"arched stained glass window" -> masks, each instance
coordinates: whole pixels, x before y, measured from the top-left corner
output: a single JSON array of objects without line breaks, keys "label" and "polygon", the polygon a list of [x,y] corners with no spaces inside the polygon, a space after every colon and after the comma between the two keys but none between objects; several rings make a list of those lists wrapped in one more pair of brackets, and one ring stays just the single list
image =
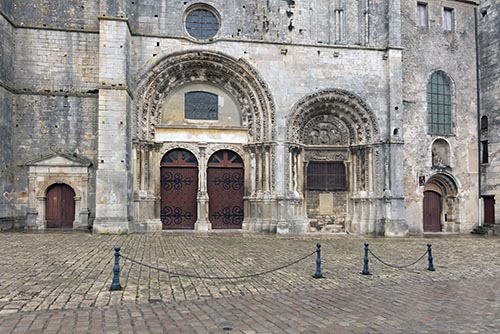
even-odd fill
[{"label": "arched stained glass window", "polygon": [[214,37],[217,33],[219,29],[219,21],[216,15],[211,11],[204,8],[200,8],[191,11],[187,14],[185,23],[186,25],[186,29],[189,35],[197,39],[201,39],[205,40]]},{"label": "arched stained glass window", "polygon": [[427,86],[427,118],[428,130],[430,134],[439,134],[443,135],[452,134],[451,87],[451,83],[449,78],[444,72],[436,72],[432,74]]},{"label": "arched stained glass window", "polygon": [[185,94],[185,118],[188,119],[213,120],[218,120],[218,95],[206,92],[198,91],[193,92],[189,92]]}]

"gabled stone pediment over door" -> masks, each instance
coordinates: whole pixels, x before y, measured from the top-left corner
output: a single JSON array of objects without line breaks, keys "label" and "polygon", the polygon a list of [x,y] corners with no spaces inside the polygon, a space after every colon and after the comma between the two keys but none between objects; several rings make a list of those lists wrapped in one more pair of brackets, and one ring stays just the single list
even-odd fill
[{"label": "gabled stone pediment over door", "polygon": [[46,167],[89,167],[93,164],[90,161],[84,158],[76,157],[69,155],[58,153],[54,153],[52,154],[46,155],[39,158],[28,161],[25,165],[27,166]]}]

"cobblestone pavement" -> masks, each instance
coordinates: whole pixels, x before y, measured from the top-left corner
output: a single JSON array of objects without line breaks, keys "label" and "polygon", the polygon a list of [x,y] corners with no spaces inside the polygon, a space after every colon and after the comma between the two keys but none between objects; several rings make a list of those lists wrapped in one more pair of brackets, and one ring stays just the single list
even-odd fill
[{"label": "cobblestone pavement", "polygon": [[[457,236],[394,239],[347,236],[292,238],[237,233],[132,235],[124,236],[56,232],[34,233],[7,232],[0,235],[0,333],[266,333],[401,333],[453,333],[500,332],[500,262],[498,258],[500,239],[491,237]],[[110,292],[113,261],[113,247],[116,243],[122,247],[122,253],[132,258],[168,271],[203,276],[233,276],[250,274],[275,268],[314,252],[317,241],[322,244],[323,271],[327,278],[318,280],[311,277],[315,269],[315,257],[311,256],[296,264],[265,275],[242,279],[225,279],[211,280],[172,275],[122,260],[121,282],[124,287],[123,291]],[[363,265],[363,244],[367,240],[372,251],[385,260],[399,264],[410,263],[425,253],[428,241],[433,244],[436,272],[427,272],[425,260],[408,269],[400,270],[387,267],[371,257],[370,264],[371,277],[359,275]]]}]

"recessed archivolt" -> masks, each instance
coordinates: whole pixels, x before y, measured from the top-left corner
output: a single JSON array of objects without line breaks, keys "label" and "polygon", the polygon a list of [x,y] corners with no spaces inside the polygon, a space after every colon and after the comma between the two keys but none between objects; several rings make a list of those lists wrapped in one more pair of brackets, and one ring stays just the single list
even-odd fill
[{"label": "recessed archivolt", "polygon": [[198,146],[194,144],[184,143],[166,143],[161,146],[161,148],[160,153],[158,157],[157,166],[160,166],[163,158],[165,154],[172,150],[177,149],[183,149],[188,151],[193,154],[196,158],[199,163],[200,159],[200,152]]},{"label": "recessed archivolt", "polygon": [[454,197],[458,195],[458,184],[456,180],[452,175],[445,173],[438,173],[431,176],[426,184],[434,184],[440,188],[442,192],[442,195],[445,195]]},{"label": "recessed archivolt", "polygon": [[134,135],[137,139],[148,140],[154,139],[156,125],[160,123],[160,108],[165,98],[177,88],[186,84],[196,82],[205,82],[213,84],[225,90],[233,96],[240,110],[244,124],[249,128],[249,142],[269,141],[275,137],[274,127],[275,117],[275,106],[269,89],[264,81],[252,66],[242,59],[237,60],[219,53],[200,51],[173,54],[160,61],[142,76],[135,92]]},{"label": "recessed archivolt", "polygon": [[244,156],[244,152],[242,148],[238,146],[234,145],[226,144],[220,144],[216,145],[212,145],[206,149],[206,157],[207,161],[215,152],[222,150],[228,150],[233,151],[243,158]]},{"label": "recessed archivolt", "polygon": [[307,136],[309,135],[305,130],[310,122],[317,122],[323,117],[334,117],[348,129],[349,133],[349,145],[369,144],[374,142],[378,139],[379,135],[376,119],[373,113],[366,103],[358,96],[347,91],[336,89],[329,90],[322,90],[306,96],[297,102],[293,109],[287,125],[287,137],[290,142],[299,143],[307,143]]},{"label": "recessed archivolt", "polygon": [[47,192],[50,187],[57,184],[63,184],[68,186],[74,191],[75,195],[76,198],[81,197],[81,193],[78,187],[76,187],[74,183],[70,179],[66,178],[55,178],[53,179],[51,178],[38,186],[37,197],[46,197]]}]

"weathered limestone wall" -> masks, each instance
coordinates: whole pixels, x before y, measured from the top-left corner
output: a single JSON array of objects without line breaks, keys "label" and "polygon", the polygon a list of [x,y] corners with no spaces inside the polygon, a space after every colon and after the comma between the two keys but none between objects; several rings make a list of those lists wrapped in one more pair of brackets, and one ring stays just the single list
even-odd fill
[{"label": "weathered limestone wall", "polygon": [[[97,122],[98,34],[52,30],[17,28],[16,32],[17,42],[15,48],[14,66],[15,70],[14,78],[16,93],[14,115],[11,123],[13,128],[12,146],[13,150],[12,160],[17,208],[22,216],[26,215],[28,196],[28,170],[23,165],[27,162],[53,152],[60,152],[90,160],[96,165],[97,161]],[[95,168],[91,167],[89,187],[91,216],[95,211]]]},{"label": "weathered limestone wall", "polygon": [[488,116],[488,132],[482,140],[486,139],[488,141],[489,163],[482,166],[482,195],[494,195],[496,200],[495,219],[496,224],[500,221],[500,109],[500,73],[499,69],[500,49],[500,2],[492,0],[483,0],[479,9],[478,17],[479,27],[479,35],[481,74],[480,73],[481,85],[481,116]]},{"label": "weathered limestone wall", "polygon": [[[209,45],[196,45],[184,40],[174,40],[137,36],[132,39],[133,48],[132,61],[133,82],[137,82],[139,77],[151,69],[153,62],[176,52],[207,50],[223,53],[236,59],[243,58],[256,68],[264,79],[272,92],[276,105],[277,114],[276,121],[279,139],[284,141],[286,121],[286,117],[290,112],[297,101],[308,94],[326,88],[340,88],[355,93],[368,103],[377,116],[383,137],[388,136],[387,121],[387,95],[388,81],[387,62],[384,58],[385,51],[379,49],[349,48],[351,49],[320,46],[311,46],[289,45],[285,47],[269,44],[232,42],[226,41],[215,42]],[[159,40],[161,46],[156,46]]]},{"label": "weathered limestone wall", "polygon": [[99,35],[94,33],[71,32],[35,29],[18,29],[16,33],[17,37],[15,63],[16,68],[15,79],[16,85],[19,90],[25,92],[34,92],[48,94],[57,93],[80,94],[96,93],[98,78],[98,49]]},{"label": "weathered limestone wall", "polygon": [[[388,6],[386,1],[370,2],[370,11],[368,16],[367,9],[368,0],[346,1],[312,0],[308,1],[259,0],[247,1],[239,0],[233,1],[212,0],[203,2],[215,8],[219,13],[222,24],[220,32],[216,35],[215,39],[226,39],[264,41],[282,43],[331,44],[368,45],[387,46],[387,15]],[[189,38],[184,27],[184,13],[190,6],[201,2],[194,0],[183,1],[171,0],[164,1],[145,0],[129,2],[129,18],[133,34],[163,37],[174,37]]]},{"label": "weathered limestone wall", "polygon": [[0,3],[0,10],[1,14],[0,15],[5,16],[11,20],[12,22],[13,18],[13,8],[14,2],[9,0],[1,0]]},{"label": "weathered limestone wall", "polygon": [[[40,95],[27,95],[21,94],[16,96],[16,108],[13,119],[14,132],[12,145],[15,150],[13,154],[15,180],[15,190],[18,195],[17,200],[18,209],[25,215],[27,210],[28,190],[28,169],[22,164],[53,152],[60,152],[77,157],[83,157],[92,161],[95,165],[97,161],[97,99],[95,95],[86,97],[57,95],[52,96]],[[89,177],[90,203],[94,203],[95,183],[95,172],[92,168]],[[91,205],[91,213],[96,212]]]},{"label": "weathered limestone wall", "polygon": [[9,5],[17,26],[22,27],[35,27],[45,29],[55,29],[85,31],[98,31],[99,0],[60,0],[56,1],[46,0],[29,1],[13,0],[5,0]]},{"label": "weathered limestone wall", "polygon": [[0,6],[0,44],[0,143],[0,229],[12,227],[16,216],[14,205],[14,199],[12,190],[13,182],[13,176],[11,168],[12,154],[12,130],[13,96],[12,92],[14,75],[13,66],[13,58],[15,46],[14,35],[14,29],[8,19],[9,15],[10,7],[7,1],[1,1]]},{"label": "weathered limestone wall", "polygon": [[[411,231],[422,232],[422,220],[423,186],[419,186],[418,176],[425,176],[427,180],[438,171],[432,168],[432,157],[431,150],[432,142],[440,136],[429,135],[427,131],[427,105],[426,88],[429,77],[435,70],[442,70],[452,78],[452,103],[453,135],[442,137],[449,143],[451,151],[451,173],[457,182],[459,207],[455,221],[461,224],[455,226],[454,231],[458,229],[463,232],[469,232],[478,219],[478,188],[477,111],[477,90],[474,18],[474,5],[456,1],[428,1],[429,28],[417,28],[417,1],[402,1],[403,33],[403,77],[404,107],[405,171],[406,206],[408,221]],[[443,6],[455,8],[455,32],[445,32],[442,26],[442,16]]]}]

